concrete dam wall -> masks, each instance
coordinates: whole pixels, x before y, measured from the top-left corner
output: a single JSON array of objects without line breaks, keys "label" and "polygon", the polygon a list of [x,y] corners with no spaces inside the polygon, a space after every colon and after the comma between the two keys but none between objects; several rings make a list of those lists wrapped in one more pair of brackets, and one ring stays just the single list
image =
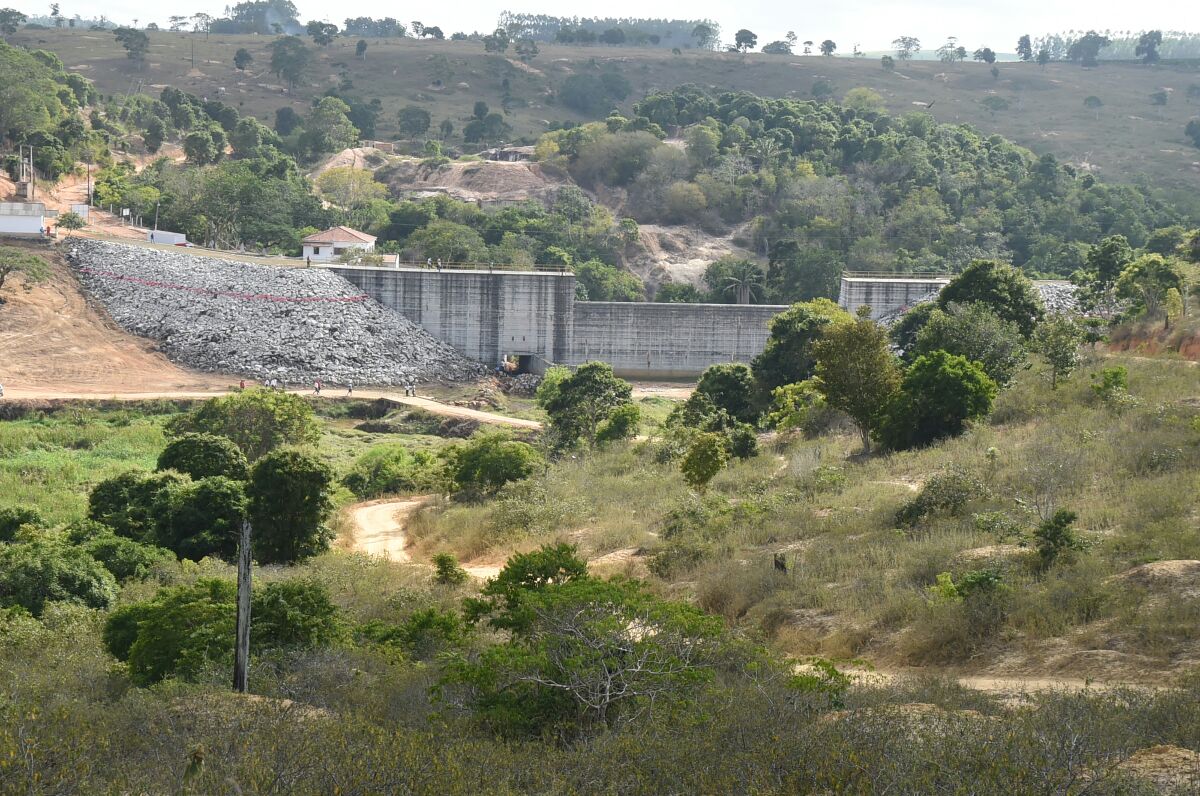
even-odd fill
[{"label": "concrete dam wall", "polygon": [[929,295],[937,293],[949,283],[949,277],[876,277],[844,275],[841,279],[838,304],[852,313],[865,304],[870,307],[870,317],[875,320],[905,310]]},{"label": "concrete dam wall", "polygon": [[619,375],[646,378],[695,377],[711,364],[734,361],[748,362],[766,346],[769,319],[787,307],[763,305],[672,304],[574,301],[575,276],[563,273],[468,270],[444,270],[333,266],[329,268],[387,307],[393,309],[466,354],[491,365],[507,354],[524,357],[529,368],[538,371],[550,363],[574,365],[591,360],[608,361]]}]

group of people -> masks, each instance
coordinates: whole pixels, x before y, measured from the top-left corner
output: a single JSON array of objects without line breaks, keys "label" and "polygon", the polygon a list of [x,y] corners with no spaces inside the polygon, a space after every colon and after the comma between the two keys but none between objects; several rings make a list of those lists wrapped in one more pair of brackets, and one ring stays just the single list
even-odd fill
[{"label": "group of people", "polygon": [[[278,378],[268,378],[261,383],[268,389],[277,390],[285,389],[285,385],[282,384]],[[318,378],[314,380],[313,389],[314,395],[320,395],[325,386],[322,380]],[[346,381],[347,395],[353,395],[354,386],[352,381]],[[239,383],[239,389],[245,390],[247,386],[246,380],[242,379]],[[0,386],[0,396],[4,395]]]}]

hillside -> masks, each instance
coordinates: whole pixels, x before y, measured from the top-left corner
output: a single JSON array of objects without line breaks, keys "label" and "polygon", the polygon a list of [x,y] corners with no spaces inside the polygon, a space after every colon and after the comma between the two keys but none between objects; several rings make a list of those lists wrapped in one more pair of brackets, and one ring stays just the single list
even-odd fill
[{"label": "hillside", "polygon": [[[269,70],[269,37],[150,32],[150,55],[142,71],[135,70],[109,33],[44,30],[18,32],[13,43],[55,51],[68,67],[94,80],[102,94],[122,94],[139,87],[152,94],[168,85],[214,99],[222,88],[238,109],[269,123],[280,106],[306,109],[312,96],[339,85],[346,96],[382,102],[378,137],[388,139],[396,133],[396,110],[411,103],[430,110],[435,128],[443,118],[453,121],[456,141],[479,99],[498,111],[509,96],[507,118],[515,138],[531,139],[555,121],[581,121],[586,118],[556,103],[554,94],[569,76],[593,69],[617,69],[633,87],[625,107],[648,93],[690,83],[777,97],[812,98],[816,81],[828,81],[837,97],[861,85],[879,91],[889,111],[899,113],[926,106],[940,122],[970,123],[986,133],[999,133],[1040,153],[1051,153],[1114,181],[1135,181],[1141,174],[1163,186],[1186,190],[1200,177],[1200,154],[1182,134],[1185,124],[1198,110],[1187,98],[1189,86],[1200,82],[1196,66],[1146,68],[1136,64],[1106,63],[1094,71],[1058,62],[1041,69],[1034,64],[1002,63],[996,79],[982,63],[910,62],[887,74],[875,59],[734,55],[686,51],[680,55],[646,49],[545,45],[531,65],[485,52],[478,42],[371,40],[364,60],[354,56],[355,39],[340,38],[318,52],[308,84],[291,96]],[[247,48],[256,59],[244,75],[232,67],[236,49]],[[990,111],[981,101],[995,94],[1010,104],[1007,110]],[[1169,92],[1166,106],[1152,105],[1150,95],[1160,89]],[[1104,105],[1096,111],[1083,106],[1086,97],[1098,96]]]}]

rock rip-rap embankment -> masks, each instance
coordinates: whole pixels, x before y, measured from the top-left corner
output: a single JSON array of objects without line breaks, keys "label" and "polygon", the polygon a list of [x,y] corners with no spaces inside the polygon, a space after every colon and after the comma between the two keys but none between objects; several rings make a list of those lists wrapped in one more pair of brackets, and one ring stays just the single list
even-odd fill
[{"label": "rock rip-rap embankment", "polygon": [[99,300],[118,324],[131,333],[157,341],[165,354],[176,362],[199,370],[279,380],[290,383],[309,383],[318,378],[333,384],[393,385],[432,380],[466,380],[481,374],[484,368],[406,318],[378,304],[341,277],[326,270],[252,264],[80,238],[68,243],[69,259],[86,289]]}]

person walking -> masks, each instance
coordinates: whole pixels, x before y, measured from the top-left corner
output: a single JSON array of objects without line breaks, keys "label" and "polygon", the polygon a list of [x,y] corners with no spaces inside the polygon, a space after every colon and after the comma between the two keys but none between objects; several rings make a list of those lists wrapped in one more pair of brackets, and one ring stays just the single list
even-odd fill
[{"label": "person walking", "polygon": [[314,395],[320,396],[321,384],[319,379],[314,381]]},{"label": "person walking", "polygon": [[244,379],[241,379],[239,383],[239,389],[243,392],[246,388],[246,383]]},{"label": "person walking", "polygon": [[352,381],[347,381],[347,396],[353,395],[353,385]]}]

